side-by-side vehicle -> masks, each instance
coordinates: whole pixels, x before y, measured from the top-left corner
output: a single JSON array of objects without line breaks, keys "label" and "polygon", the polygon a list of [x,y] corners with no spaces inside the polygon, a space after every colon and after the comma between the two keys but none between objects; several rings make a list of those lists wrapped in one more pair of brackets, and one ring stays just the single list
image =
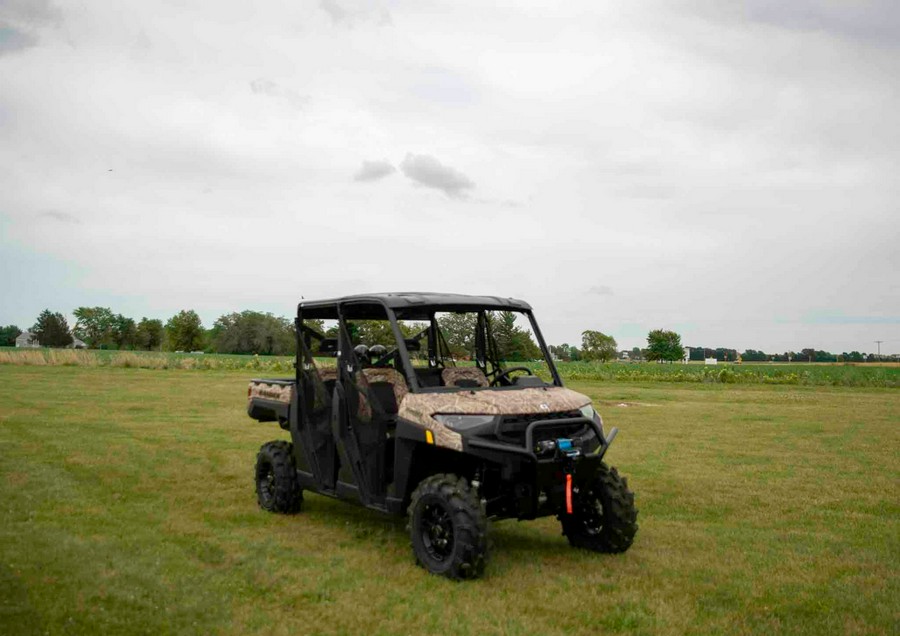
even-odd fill
[{"label": "side-by-side vehicle", "polygon": [[345,500],[387,513],[408,516],[412,548],[417,562],[431,572],[453,578],[473,578],[482,574],[488,556],[487,521],[557,516],[571,545],[599,552],[623,552],[631,546],[637,529],[634,496],[623,477],[602,461],[618,430],[604,431],[603,422],[587,397],[564,387],[528,303],[506,298],[420,293],[362,295],[299,303],[296,321],[297,353],[295,378],[254,380],[249,385],[248,413],[256,420],[278,422],[291,439],[264,444],[257,457],[255,476],[259,506],[274,513],[299,512],[305,490]]}]

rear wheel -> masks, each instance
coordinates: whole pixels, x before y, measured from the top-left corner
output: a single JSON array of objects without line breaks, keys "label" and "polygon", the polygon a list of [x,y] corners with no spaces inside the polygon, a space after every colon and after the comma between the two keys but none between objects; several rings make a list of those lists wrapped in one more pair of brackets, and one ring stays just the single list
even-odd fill
[{"label": "rear wheel", "polygon": [[414,492],[408,511],[412,547],[417,563],[432,573],[455,579],[475,579],[483,573],[487,557],[487,520],[482,504],[466,479],[450,474],[439,474],[427,478],[421,482]]},{"label": "rear wheel", "polygon": [[573,504],[573,513],[559,515],[563,531],[572,546],[599,552],[612,553],[620,553],[626,551],[632,544],[638,528],[637,521],[637,510],[634,505],[634,494],[628,489],[626,478],[620,477],[616,469],[601,463],[600,469],[592,481],[575,493]]},{"label": "rear wheel", "polygon": [[302,490],[297,482],[296,471],[292,454],[292,445],[285,441],[272,441],[263,445],[258,453],[255,472],[256,491],[260,507],[267,511],[285,514],[291,514],[299,511],[303,501]]}]

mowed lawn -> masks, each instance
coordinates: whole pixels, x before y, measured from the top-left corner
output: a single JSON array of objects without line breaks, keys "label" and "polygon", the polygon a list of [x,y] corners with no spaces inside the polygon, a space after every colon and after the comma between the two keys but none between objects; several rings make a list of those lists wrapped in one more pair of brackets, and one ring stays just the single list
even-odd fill
[{"label": "mowed lawn", "polygon": [[638,500],[640,529],[634,547],[624,555],[598,555],[570,549],[554,519],[492,525],[493,555],[483,580],[455,583],[429,575],[414,565],[404,522],[308,493],[302,514],[288,517],[263,513],[256,504],[251,475],[257,448],[267,440],[287,437],[276,425],[256,424],[244,414],[247,374],[237,372],[4,366],[0,375],[0,634],[257,634],[477,634],[597,634],[766,634],[899,633],[900,625],[900,390],[750,385],[579,383],[570,385],[594,398],[607,423],[621,429],[607,459],[627,475]]}]

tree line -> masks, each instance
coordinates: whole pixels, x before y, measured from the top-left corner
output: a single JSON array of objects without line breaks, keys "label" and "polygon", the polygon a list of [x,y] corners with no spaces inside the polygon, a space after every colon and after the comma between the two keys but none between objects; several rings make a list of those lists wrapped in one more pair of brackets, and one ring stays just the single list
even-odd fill
[{"label": "tree line", "polygon": [[549,346],[552,355],[563,361],[595,361],[608,362],[618,358],[623,359],[657,361],[678,361],[683,359],[684,353],[680,335],[673,331],[660,329],[649,331],[647,338],[647,348],[634,347],[631,351],[619,351],[617,342],[613,337],[594,330],[587,330],[582,333],[581,348],[567,343]]},{"label": "tree line", "polygon": [[690,360],[695,361],[703,360],[707,358],[714,358],[719,361],[770,362],[873,362],[889,359],[890,356],[883,355],[879,358],[878,354],[855,351],[838,353],[830,352],[813,348],[803,348],[797,351],[787,351],[780,353],[767,353],[761,350],[747,349],[740,353],[734,349],[720,347],[716,348],[692,347],[690,351]]},{"label": "tree line", "polygon": [[732,348],[718,347],[714,348],[692,346],[682,347],[680,335],[673,331],[659,329],[648,332],[646,348],[634,347],[630,350],[617,350],[617,344],[614,338],[595,331],[583,331],[581,348],[567,343],[552,346],[548,347],[555,358],[565,361],[597,360],[607,362],[617,358],[638,361],[674,362],[683,360],[687,349],[689,361],[702,361],[706,359],[715,359],[720,362],[791,362],[795,363],[810,362],[874,362],[891,359],[891,357],[856,351],[836,353],[810,348],[771,354],[760,350],[747,349],[742,352]]},{"label": "tree line", "polygon": [[[138,321],[114,312],[109,307],[78,307],[72,312],[77,322],[70,328],[64,314],[47,309],[42,311],[29,331],[42,346],[55,347],[72,346],[76,338],[92,349],[204,352],[234,354],[294,355],[296,346],[293,323],[289,319],[268,313],[249,310],[222,315],[207,330],[195,310],[182,310],[164,322],[159,319],[143,317]],[[772,354],[752,349],[739,352],[733,348],[683,347],[680,335],[670,330],[656,329],[647,333],[647,347],[620,351],[614,337],[595,330],[584,330],[580,347],[566,343],[548,346],[552,356],[561,361],[594,361],[607,362],[617,359],[644,361],[674,362],[683,360],[687,348],[689,361],[697,361],[712,358],[724,362],[744,361],[749,362],[873,362],[880,359],[875,354],[856,351],[837,354],[811,348]],[[500,358],[511,361],[533,360],[542,357],[530,331],[516,324],[517,315],[513,312],[496,311],[488,315]],[[476,315],[471,313],[449,313],[437,318],[450,355],[459,359],[468,359],[475,348]],[[357,321],[360,342],[392,346],[393,334],[385,321]],[[23,332],[15,325],[0,326],[0,346],[14,346],[16,338]],[[426,327],[426,323],[400,324],[404,337],[411,337]]]},{"label": "tree line", "polygon": [[[209,329],[205,328],[198,314],[192,310],[182,310],[164,322],[160,319],[143,317],[140,321],[115,313],[109,307],[78,307],[72,312],[77,322],[70,328],[65,315],[44,309],[28,332],[44,347],[72,347],[76,338],[92,349],[202,352],[283,355],[292,355],[296,349],[292,321],[272,314],[248,310],[221,316]],[[15,325],[0,327],[0,346],[14,346],[16,338],[23,332]]]}]

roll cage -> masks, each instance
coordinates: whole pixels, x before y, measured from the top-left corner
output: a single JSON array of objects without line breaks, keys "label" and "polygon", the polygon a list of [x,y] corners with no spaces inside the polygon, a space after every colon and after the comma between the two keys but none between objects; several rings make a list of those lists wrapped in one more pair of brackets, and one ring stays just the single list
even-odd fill
[{"label": "roll cage", "polygon": [[[495,383],[508,369],[501,358],[496,340],[493,335],[491,313],[497,311],[513,311],[526,316],[551,377],[553,386],[562,386],[562,382],[530,306],[522,301],[489,297],[425,294],[374,294],[321,301],[302,302],[298,306],[296,325],[298,353],[303,350],[310,351],[315,340],[319,353],[340,358],[353,357],[345,345],[342,349],[338,338],[329,338],[306,325],[305,320],[337,320],[341,333],[351,331],[350,324],[353,320],[387,320],[394,338],[393,347],[378,358],[370,362],[370,366],[379,367],[391,366],[403,375],[411,392],[436,391],[478,390],[472,387],[439,387],[422,385],[412,362],[411,352],[417,354],[425,343],[428,369],[441,369],[457,366],[437,319],[438,313],[476,313],[473,362],[491,381],[490,389],[517,388],[512,382]],[[405,336],[397,320],[418,321],[428,325],[411,336]],[[299,382],[301,369],[298,359],[297,372]],[[361,364],[354,356],[352,363]]]}]

